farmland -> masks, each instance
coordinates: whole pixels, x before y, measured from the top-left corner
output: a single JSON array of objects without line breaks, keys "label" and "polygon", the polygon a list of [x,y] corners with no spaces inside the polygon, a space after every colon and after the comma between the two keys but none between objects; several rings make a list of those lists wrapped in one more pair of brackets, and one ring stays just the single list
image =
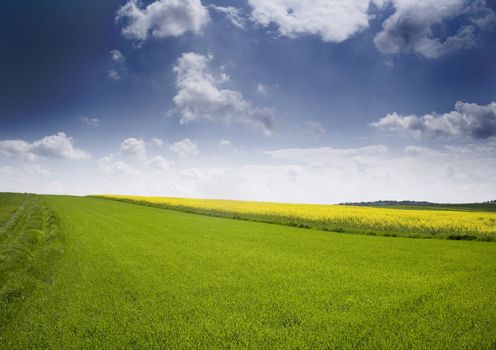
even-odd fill
[{"label": "farmland", "polygon": [[[0,254],[5,260],[7,246],[22,244],[29,246],[30,258],[9,270],[23,272],[2,275],[2,283],[18,287],[17,298],[1,296],[0,349],[52,348],[74,349],[89,348],[351,348],[424,348],[434,349],[493,348],[496,343],[496,244],[487,242],[413,239],[354,235],[200,215],[165,209],[88,197],[26,196],[21,202],[26,204],[11,221],[20,223],[0,244]],[[34,228],[38,229],[35,241],[19,238]]]},{"label": "farmland", "polygon": [[0,195],[0,226],[7,220],[10,218],[13,213],[17,210],[27,197],[25,195],[12,193],[4,193]]},{"label": "farmland", "polygon": [[3,220],[0,224],[0,331],[15,317],[25,298],[40,285],[50,278],[53,262],[62,253],[61,240],[62,236],[58,229],[58,218],[45,204],[41,197],[32,195],[10,194],[0,194],[0,214],[10,213],[8,218],[4,215]]},{"label": "farmland", "polygon": [[115,195],[107,195],[102,197],[180,210],[193,213],[282,224],[292,226],[312,228],[337,232],[356,233],[374,235],[414,237],[493,241],[496,240],[496,213],[479,211],[425,210],[378,208],[336,205],[319,205],[253,202],[225,200],[197,199],[162,197],[150,197]]}]

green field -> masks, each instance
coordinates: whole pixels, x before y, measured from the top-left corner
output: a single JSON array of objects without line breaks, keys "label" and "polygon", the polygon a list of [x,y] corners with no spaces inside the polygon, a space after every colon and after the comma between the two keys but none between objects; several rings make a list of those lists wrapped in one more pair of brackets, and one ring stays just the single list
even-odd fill
[{"label": "green field", "polygon": [[4,216],[0,224],[0,333],[16,316],[24,305],[24,301],[37,287],[42,286],[47,282],[54,267],[55,259],[62,254],[62,234],[59,230],[58,219],[52,210],[48,208],[41,197],[33,195],[7,194],[0,194],[0,213],[9,213],[9,217]]},{"label": "green field", "polygon": [[25,195],[13,193],[0,193],[0,227],[9,219],[16,210],[20,207],[27,197]]},{"label": "green field", "polygon": [[423,206],[421,211],[412,207],[400,209],[396,207],[349,206],[341,205],[300,204],[284,203],[260,202],[233,200],[156,197],[121,195],[100,195],[95,197],[160,208],[177,210],[190,213],[236,219],[279,224],[341,233],[406,237],[413,238],[435,238],[439,239],[496,241],[496,213],[484,210],[475,211],[473,206],[470,210],[442,210],[438,209],[428,210]]},{"label": "green field", "polygon": [[[92,348],[115,349],[177,348],[287,348],[492,349],[496,348],[496,243],[486,242],[415,239],[344,234],[255,222],[205,216],[96,198],[60,196],[26,196],[17,218],[3,220],[0,243],[1,287],[9,286],[10,293],[0,294],[0,349],[71,349]],[[13,247],[21,251],[18,262],[5,265],[14,256]],[[17,222],[16,226],[4,226],[10,222]]]}]

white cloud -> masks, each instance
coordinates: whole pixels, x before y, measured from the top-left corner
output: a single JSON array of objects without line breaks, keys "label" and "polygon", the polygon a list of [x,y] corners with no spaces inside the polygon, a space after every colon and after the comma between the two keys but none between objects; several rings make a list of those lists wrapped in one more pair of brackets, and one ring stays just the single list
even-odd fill
[{"label": "white cloud", "polygon": [[373,127],[395,133],[407,133],[417,137],[427,136],[430,137],[457,137],[459,136],[476,139],[485,139],[496,136],[496,101],[486,105],[480,105],[473,103],[456,102],[454,111],[442,114],[427,114],[420,117],[415,115],[403,116],[396,113],[392,113],[387,115],[378,121],[371,124]]},{"label": "white cloud", "polygon": [[333,164],[338,159],[351,159],[367,161],[379,157],[383,157],[389,153],[388,147],[381,145],[373,145],[364,147],[343,149],[327,147],[311,148],[291,148],[269,151],[265,152],[274,159],[305,163]]},{"label": "white cloud", "polygon": [[410,156],[416,157],[417,156],[425,156],[430,157],[434,156],[438,153],[428,148],[419,146],[407,146],[404,151],[405,155]]},{"label": "white cloud", "polygon": [[[441,187],[443,181],[450,182],[458,182],[460,189],[471,190],[478,192],[483,188],[487,191],[485,195],[493,198],[496,194],[490,187],[495,185],[496,165],[496,140],[493,139],[481,144],[468,144],[461,146],[446,145],[442,149],[438,150],[430,149],[425,147],[411,146],[405,148],[405,154],[413,161],[417,163],[421,162],[423,167],[427,168],[436,169],[443,177],[437,178],[433,177],[433,181]],[[458,193],[457,189],[453,187],[453,192]],[[484,195],[483,191],[480,196]]]},{"label": "white cloud", "polygon": [[431,151],[434,155],[425,154],[395,156],[382,146],[370,146],[356,149],[337,149],[326,147],[313,149],[297,148],[272,151],[268,153],[274,162],[267,164],[247,164],[239,166],[202,168],[194,167],[180,170],[176,181],[184,195],[198,197],[300,202],[335,203],[339,202],[386,199],[404,199],[456,202],[486,200],[496,197],[496,152],[492,156],[478,152],[466,153],[459,151]]},{"label": "white cloud", "polygon": [[[217,144],[217,149],[220,150],[224,155],[227,153],[223,153],[227,151],[230,152],[240,153],[241,151],[237,148],[234,145],[232,141],[225,139],[221,139]],[[219,154],[215,156],[216,159],[219,155]]]},{"label": "white cloud", "polygon": [[89,154],[86,152],[75,147],[73,139],[62,132],[60,132],[54,135],[48,136],[31,143],[23,140],[6,140],[0,141],[0,155],[11,157],[18,157],[25,160],[35,160],[47,157],[53,158],[78,159],[85,159],[89,158]]},{"label": "white cloud", "polygon": [[193,141],[188,138],[186,138],[182,140],[175,143],[170,146],[170,150],[176,153],[180,158],[185,159],[189,159],[199,154],[198,146],[197,145],[196,141]]},{"label": "white cloud", "polygon": [[230,148],[232,147],[232,142],[228,140],[224,140],[224,139],[219,142],[219,147]]},{"label": "white cloud", "polygon": [[121,76],[119,72],[115,69],[110,69],[108,72],[108,77],[111,79],[116,81],[121,79]]},{"label": "white cloud", "polygon": [[225,15],[230,22],[236,27],[240,29],[245,29],[246,25],[246,20],[241,13],[240,9],[233,7],[229,6],[225,7],[218,6],[211,4],[213,5],[209,5],[209,8],[211,8],[215,11]]},{"label": "white cloud", "polygon": [[450,202],[478,201],[487,200],[496,196],[496,170],[496,143],[492,142],[483,146],[472,145],[454,148],[448,146],[440,150],[436,150],[415,146],[405,147],[405,155],[394,155],[383,146],[373,146],[351,149],[336,149],[328,147],[308,149],[302,148],[285,149],[268,152],[275,160],[285,161],[286,166],[297,166],[299,170],[292,177],[293,184],[290,184],[289,168],[284,175],[278,175],[287,178],[279,182],[287,187],[288,197],[292,193],[293,199],[304,198],[320,202],[334,202],[391,199],[401,200],[405,199]]},{"label": "white cloud", "polygon": [[146,156],[146,146],[144,141],[140,139],[137,139],[133,137],[126,139],[121,143],[120,148],[121,153],[126,155],[135,156],[141,158],[145,158]]},{"label": "white cloud", "polygon": [[4,140],[0,142],[0,155],[2,155],[10,157],[17,156],[23,159],[30,160],[34,160],[38,158],[38,156],[30,151],[33,145],[23,140]]},{"label": "white cloud", "polygon": [[312,1],[288,0],[249,0],[252,9],[252,19],[257,23],[263,26],[268,26],[271,24],[275,24],[282,35],[290,37],[295,37],[306,34],[318,35],[326,42],[341,42],[347,39],[356,33],[361,31],[367,28],[369,24],[369,17],[368,12],[370,0],[316,0]]},{"label": "white cloud", "polygon": [[212,120],[230,121],[234,114],[238,114],[247,108],[247,103],[239,92],[231,90],[219,90],[218,86],[221,82],[220,78],[213,75],[208,66],[208,63],[213,57],[194,53],[185,53],[179,58],[178,63],[174,68],[174,71],[177,75],[176,84],[179,90],[174,98],[174,102],[181,116],[181,123],[187,123],[202,118]]},{"label": "white cloud", "polygon": [[52,172],[48,170],[48,168],[39,164],[33,163],[35,164],[25,164],[23,167],[24,171],[28,174],[38,176],[44,176],[44,177],[52,175]]},{"label": "white cloud", "polygon": [[222,88],[221,84],[227,81],[226,75],[215,74],[208,65],[212,57],[190,52],[182,55],[173,69],[177,76],[176,83],[178,91],[173,100],[176,106],[176,111],[181,115],[181,123],[186,124],[190,122],[202,119],[227,123],[236,122],[257,129],[270,136],[275,127],[275,117],[272,109],[254,107],[250,101],[246,100],[240,92]]},{"label": "white cloud", "polygon": [[[387,54],[410,53],[416,53],[432,59],[457,50],[471,48],[477,45],[477,33],[485,28],[487,23],[494,15],[493,11],[486,7],[485,1],[445,0],[414,1],[408,0],[395,0],[391,2],[395,9],[395,13],[384,21],[382,31],[376,35],[374,41],[380,52]],[[444,28],[445,35],[436,34],[435,26],[442,26],[455,19],[459,21],[459,25],[456,31],[451,33]]]},{"label": "white cloud", "polygon": [[119,50],[115,49],[110,51],[111,63],[109,67],[108,68],[107,73],[109,78],[115,81],[122,79],[125,75],[127,71],[125,58]]},{"label": "white cloud", "polygon": [[164,171],[167,170],[171,169],[171,163],[161,156],[157,156],[150,158],[148,161],[148,165],[158,170]]},{"label": "white cloud", "polygon": [[257,93],[258,93],[263,96],[267,96],[268,94],[268,89],[263,84],[259,83],[258,85],[257,83]]},{"label": "white cloud", "polygon": [[100,124],[100,119],[96,118],[87,117],[83,116],[80,116],[79,119],[81,122],[89,126],[99,126]]},{"label": "white cloud", "polygon": [[[0,167],[0,191],[15,192],[48,193],[64,193],[63,187],[60,182],[53,180],[60,174],[51,171],[45,166],[34,163],[24,164],[20,166],[10,166]],[[84,178],[80,180],[84,182]],[[75,190],[76,186],[72,189]]]},{"label": "white cloud", "polygon": [[71,159],[84,159],[90,157],[87,153],[81,150],[74,147],[74,142],[72,138],[67,136],[65,133],[59,132],[57,134],[45,137],[31,144],[30,152],[41,156],[52,157],[64,158]]},{"label": "white cloud", "polygon": [[[410,0],[320,0],[310,1],[288,0],[249,0],[252,10],[252,21],[266,27],[272,24],[276,26],[280,34],[291,38],[309,34],[320,36],[324,42],[341,42],[368,28],[370,20],[375,17],[370,14],[371,6],[377,11],[387,12],[393,7],[394,11],[384,22],[382,31],[376,35],[374,41],[379,51],[386,54],[415,53],[431,58],[436,58],[456,50],[470,48],[477,44],[477,34],[496,22],[495,12],[488,8],[484,0],[424,0],[420,1]],[[447,29],[446,23],[454,20],[459,27],[451,34]]]},{"label": "white cloud", "polygon": [[113,50],[110,51],[110,52],[112,60],[113,61],[117,63],[122,63],[126,60],[125,59],[123,55],[120,50],[115,49]]},{"label": "white cloud", "polygon": [[98,165],[101,170],[109,174],[116,174],[125,175],[138,176],[142,175],[140,171],[132,167],[123,161],[119,160],[114,160],[112,156],[108,156],[102,158],[98,160]]},{"label": "white cloud", "polygon": [[150,35],[157,38],[176,37],[183,35],[187,32],[200,33],[209,20],[209,15],[207,10],[202,4],[200,0],[157,0],[142,8],[141,3],[137,0],[131,0],[119,9],[116,16],[116,21],[124,21],[125,25],[122,30],[122,34],[129,39],[142,40],[146,40]]},{"label": "white cloud", "polygon": [[[0,163],[0,191],[52,192],[81,194],[98,193],[109,193],[218,198],[273,201],[330,203],[387,199],[425,200],[443,202],[459,202],[482,201],[496,198],[496,138],[473,144],[451,145],[435,149],[410,145],[401,152],[378,145],[342,149],[330,147],[308,148],[293,148],[237,153],[232,161],[225,157],[211,158],[190,158],[188,162],[179,162],[175,165],[158,155],[149,159],[130,158],[125,161],[117,155],[102,158],[95,162],[83,162],[80,167],[70,166],[53,169],[54,163],[46,162],[47,167],[26,167],[22,165]],[[226,154],[225,150],[218,149],[218,153]]]},{"label": "white cloud", "polygon": [[153,138],[150,140],[150,144],[154,146],[161,147],[165,144],[164,143],[162,139],[158,138]]}]

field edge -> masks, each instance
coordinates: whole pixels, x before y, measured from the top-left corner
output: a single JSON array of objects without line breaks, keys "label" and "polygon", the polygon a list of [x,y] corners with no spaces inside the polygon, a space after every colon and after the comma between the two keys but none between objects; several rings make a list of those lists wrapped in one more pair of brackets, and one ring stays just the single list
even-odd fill
[{"label": "field edge", "polygon": [[131,204],[178,211],[193,214],[256,222],[279,225],[338,233],[362,235],[375,236],[427,239],[458,240],[471,241],[496,242],[496,235],[479,235],[463,233],[452,233],[428,234],[415,232],[403,231],[394,232],[375,230],[366,228],[362,229],[351,228],[341,225],[334,225],[327,223],[324,225],[312,220],[293,220],[287,217],[283,217],[275,220],[273,217],[266,217],[254,214],[243,214],[218,210],[214,210],[199,208],[184,205],[173,205],[162,203],[155,203],[144,200],[137,200],[126,198],[121,198],[103,195],[90,195],[85,197],[115,201]]}]

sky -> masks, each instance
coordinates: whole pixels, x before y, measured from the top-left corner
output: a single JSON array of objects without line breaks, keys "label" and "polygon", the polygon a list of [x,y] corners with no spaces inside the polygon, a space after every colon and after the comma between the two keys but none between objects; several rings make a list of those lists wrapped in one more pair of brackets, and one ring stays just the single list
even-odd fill
[{"label": "sky", "polygon": [[3,2],[0,17],[0,191],[85,195],[106,193],[316,203],[331,203],[380,200],[424,200],[438,202],[470,202],[496,199],[496,2],[487,0],[161,0],[96,0],[78,1],[28,0]]}]

